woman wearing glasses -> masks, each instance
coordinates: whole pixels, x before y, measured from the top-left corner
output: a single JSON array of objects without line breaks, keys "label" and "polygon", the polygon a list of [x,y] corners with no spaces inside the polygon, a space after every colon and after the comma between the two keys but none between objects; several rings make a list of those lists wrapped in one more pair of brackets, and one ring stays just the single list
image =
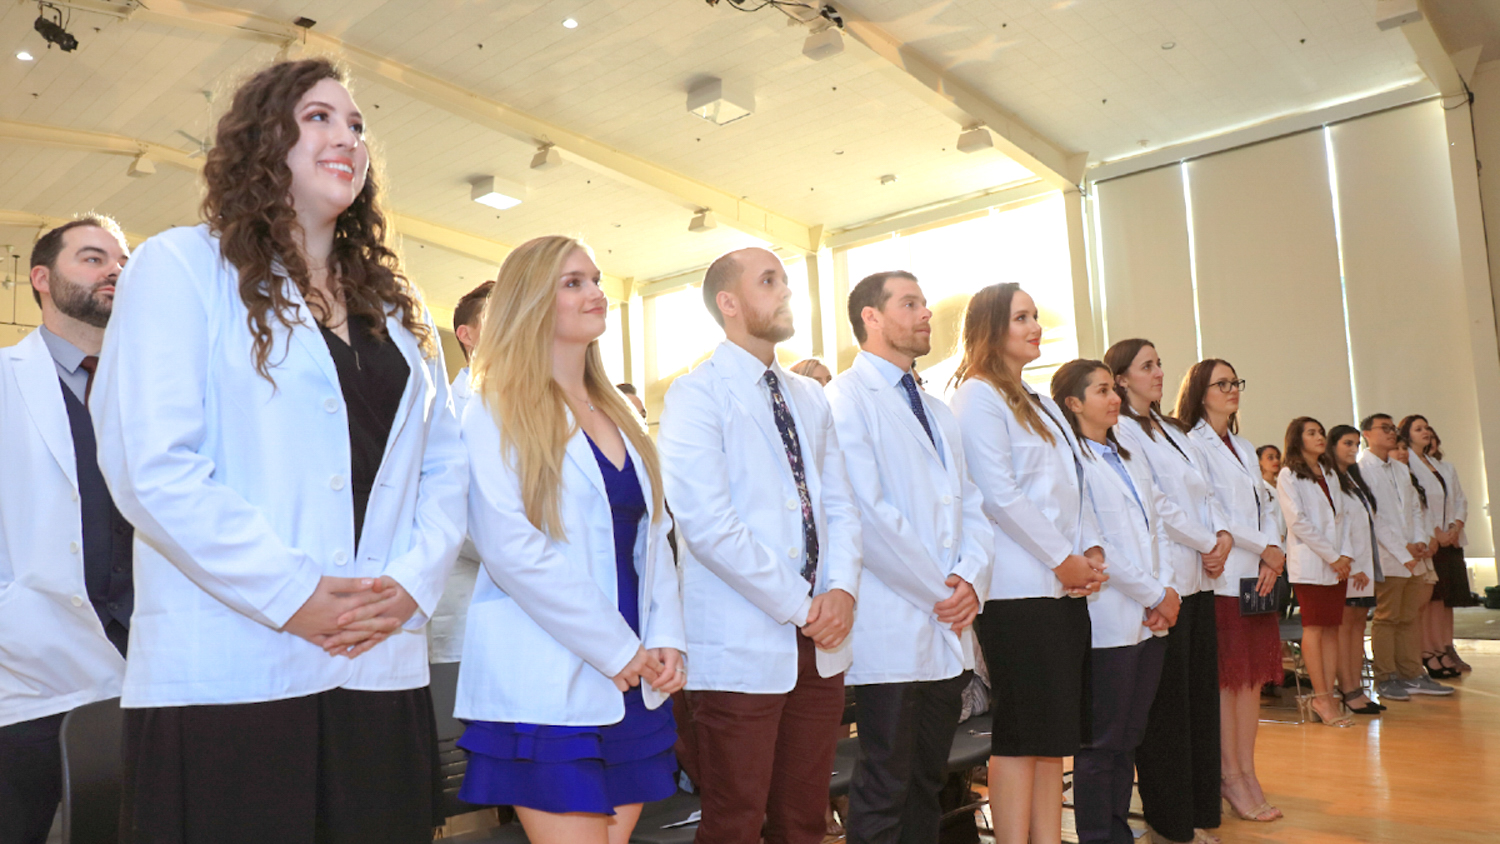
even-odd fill
[{"label": "woman wearing glasses", "polygon": [[1267,822],[1282,818],[1282,813],[1267,802],[1253,766],[1261,685],[1281,678],[1279,631],[1274,614],[1240,615],[1240,581],[1253,578],[1257,593],[1269,596],[1286,563],[1279,534],[1266,496],[1254,447],[1237,433],[1237,414],[1245,385],[1228,362],[1210,358],[1194,365],[1183,379],[1175,407],[1176,418],[1203,454],[1207,476],[1234,542],[1221,575],[1211,581],[1215,594],[1219,665],[1222,795],[1234,815],[1248,821]]}]

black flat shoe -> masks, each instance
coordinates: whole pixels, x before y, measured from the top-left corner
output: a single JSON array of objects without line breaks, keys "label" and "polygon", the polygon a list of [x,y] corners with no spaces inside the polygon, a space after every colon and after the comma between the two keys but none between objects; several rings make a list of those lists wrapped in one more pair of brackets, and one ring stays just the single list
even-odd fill
[{"label": "black flat shoe", "polygon": [[1350,697],[1359,697],[1364,695],[1362,693],[1351,695],[1344,695],[1343,699],[1345,707],[1355,714],[1368,715],[1378,715],[1387,708],[1372,701],[1367,698],[1366,704],[1357,708],[1350,705],[1349,702]]},{"label": "black flat shoe", "polygon": [[1429,675],[1435,679],[1449,679],[1459,676],[1460,672],[1455,669],[1451,669],[1443,665],[1441,661],[1442,654],[1423,655],[1423,664]]}]

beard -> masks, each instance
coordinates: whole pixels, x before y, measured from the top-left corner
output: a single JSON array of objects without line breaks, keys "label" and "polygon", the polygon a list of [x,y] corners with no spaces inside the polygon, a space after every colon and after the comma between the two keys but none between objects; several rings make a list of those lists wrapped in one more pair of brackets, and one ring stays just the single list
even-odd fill
[{"label": "beard", "polygon": [[915,359],[923,357],[931,352],[931,334],[922,334],[914,331],[904,337],[890,339],[890,344],[893,349],[901,354]]},{"label": "beard", "polygon": [[49,287],[54,306],[63,314],[91,326],[98,328],[106,327],[112,312],[112,298],[106,299],[96,295],[95,290],[101,286],[113,286],[113,281],[103,282],[92,286],[73,282],[55,271],[50,274],[51,278]]},{"label": "beard", "polygon": [[791,338],[795,332],[794,326],[789,325],[785,326],[779,325],[776,321],[776,316],[783,310],[779,308],[771,313],[753,313],[747,314],[746,329],[749,334],[758,339],[773,343],[781,343]]}]

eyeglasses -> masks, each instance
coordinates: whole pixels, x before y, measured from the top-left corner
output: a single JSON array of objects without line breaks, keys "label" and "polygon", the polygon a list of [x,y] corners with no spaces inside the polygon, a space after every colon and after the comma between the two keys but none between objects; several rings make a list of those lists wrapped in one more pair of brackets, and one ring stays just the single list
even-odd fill
[{"label": "eyeglasses", "polygon": [[1247,381],[1243,379],[1238,380],[1224,380],[1213,382],[1208,386],[1217,388],[1221,392],[1226,394],[1235,391],[1239,391],[1243,392],[1247,386]]},{"label": "eyeglasses", "polygon": [[1374,430],[1385,433],[1397,433],[1398,429],[1392,424],[1387,423],[1385,424],[1381,424],[1374,426]]}]

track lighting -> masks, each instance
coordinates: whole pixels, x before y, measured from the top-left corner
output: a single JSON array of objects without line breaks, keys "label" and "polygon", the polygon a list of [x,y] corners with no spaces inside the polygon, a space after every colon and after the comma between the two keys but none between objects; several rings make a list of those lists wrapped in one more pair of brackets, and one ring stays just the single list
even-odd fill
[{"label": "track lighting", "polygon": [[[69,33],[62,24],[63,19],[61,10],[53,4],[44,2],[38,4],[40,13],[34,24],[34,28],[49,43],[49,48],[54,45],[64,52],[70,52],[77,49],[78,43],[76,37]],[[46,12],[50,9],[54,13],[56,20],[49,19]]]},{"label": "track lighting", "polygon": [[843,38],[839,30],[833,26],[825,24],[824,28],[810,34],[804,42],[802,50],[803,55],[811,60],[818,61],[841,53],[844,48]]}]

